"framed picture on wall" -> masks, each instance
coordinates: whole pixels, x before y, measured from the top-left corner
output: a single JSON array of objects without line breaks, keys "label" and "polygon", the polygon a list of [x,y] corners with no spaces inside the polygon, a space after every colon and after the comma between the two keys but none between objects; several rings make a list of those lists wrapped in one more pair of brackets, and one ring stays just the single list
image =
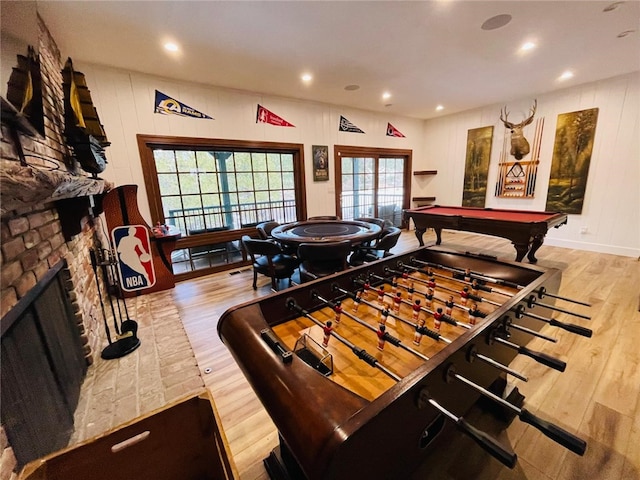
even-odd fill
[{"label": "framed picture on wall", "polygon": [[329,167],[328,150],[328,146],[320,146],[314,145],[312,147],[313,169],[313,181],[329,181]]}]

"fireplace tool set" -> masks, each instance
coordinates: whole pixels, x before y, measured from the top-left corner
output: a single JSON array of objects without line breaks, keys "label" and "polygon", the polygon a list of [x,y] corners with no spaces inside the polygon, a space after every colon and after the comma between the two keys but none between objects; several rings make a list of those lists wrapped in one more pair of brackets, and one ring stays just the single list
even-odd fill
[{"label": "fireplace tool set", "polygon": [[[102,351],[101,355],[102,359],[113,359],[122,357],[132,352],[140,346],[140,340],[137,335],[138,326],[137,322],[131,319],[122,293],[122,289],[116,269],[116,262],[115,255],[109,250],[105,249],[95,250],[90,248],[90,256],[97,286],[98,295],[101,307],[108,344]],[[115,335],[115,340],[112,339],[104,297],[108,298]],[[102,275],[102,289],[98,271],[99,267]],[[123,312],[126,319],[123,321]],[[104,287],[104,295],[101,291]],[[115,295],[115,307],[113,299]]]}]

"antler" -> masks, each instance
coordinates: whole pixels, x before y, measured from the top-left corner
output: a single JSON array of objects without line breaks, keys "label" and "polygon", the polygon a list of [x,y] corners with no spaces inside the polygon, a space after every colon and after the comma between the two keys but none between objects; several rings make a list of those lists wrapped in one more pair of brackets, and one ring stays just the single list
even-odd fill
[{"label": "antler", "polygon": [[530,116],[519,125],[520,126],[522,127],[530,124],[533,120],[537,107],[537,99],[534,99],[534,101],[533,105],[530,110]]},{"label": "antler", "polygon": [[[502,108],[500,114],[500,120],[502,121],[506,128],[511,129],[513,129],[514,125],[513,123],[507,121],[508,117],[508,113],[505,105],[504,109],[504,113]],[[506,118],[503,118],[503,114],[504,116]]]}]

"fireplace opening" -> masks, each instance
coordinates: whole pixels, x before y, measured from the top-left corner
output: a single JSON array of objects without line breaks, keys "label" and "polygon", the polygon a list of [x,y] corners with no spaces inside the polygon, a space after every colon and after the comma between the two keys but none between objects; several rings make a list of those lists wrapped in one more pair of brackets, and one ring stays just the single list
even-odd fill
[{"label": "fireplace opening", "polygon": [[0,320],[1,336],[0,354],[1,358],[0,380],[2,385],[0,396],[1,406],[0,417],[20,468],[29,462],[66,446],[74,430],[73,420],[87,366],[79,331],[66,286],[70,281],[65,261],[60,261],[44,275],[40,281]]}]

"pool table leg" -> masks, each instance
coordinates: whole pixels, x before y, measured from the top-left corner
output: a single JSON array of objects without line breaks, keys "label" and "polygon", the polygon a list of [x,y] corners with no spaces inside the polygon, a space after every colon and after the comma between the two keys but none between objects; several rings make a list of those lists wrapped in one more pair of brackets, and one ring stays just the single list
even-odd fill
[{"label": "pool table leg", "polygon": [[542,246],[544,239],[544,235],[536,235],[533,239],[531,246],[531,247],[527,256],[528,260],[532,263],[536,263],[537,262],[537,258],[535,256],[536,251]]},{"label": "pool table leg", "polygon": [[423,236],[426,230],[426,226],[425,228],[422,228],[416,227],[414,232],[417,239],[418,239],[419,243],[420,246],[424,246]]},{"label": "pool table leg", "polygon": [[517,243],[513,242],[513,244],[515,248],[517,253],[515,261],[520,262],[521,262],[529,250],[529,244],[527,243]]}]

